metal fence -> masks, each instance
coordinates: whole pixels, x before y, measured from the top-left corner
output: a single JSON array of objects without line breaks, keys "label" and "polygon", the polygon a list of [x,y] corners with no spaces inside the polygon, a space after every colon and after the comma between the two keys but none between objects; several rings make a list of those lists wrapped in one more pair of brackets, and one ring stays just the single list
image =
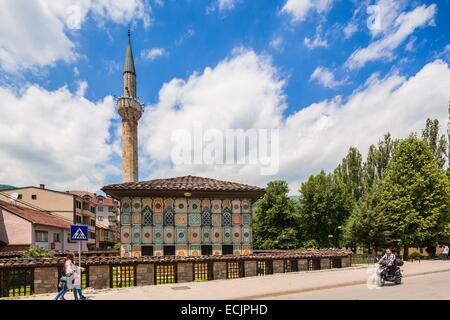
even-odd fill
[{"label": "metal fence", "polygon": [[193,266],[193,279],[195,282],[199,282],[213,280],[213,264],[209,262],[205,262],[203,263],[194,263]]},{"label": "metal fence", "polygon": [[116,266],[112,265],[110,268],[110,288],[118,288],[131,287],[136,286],[136,269],[135,265],[126,265]]},{"label": "metal fence", "polygon": [[239,262],[227,262],[227,279],[232,279],[241,278],[245,276],[244,273],[244,265],[242,261],[237,261]]},{"label": "metal fence", "polygon": [[263,276],[273,274],[273,261],[271,260],[258,260],[257,263],[257,275],[259,276]]},{"label": "metal fence", "polygon": [[7,297],[28,296],[34,293],[34,268],[16,268],[14,269],[4,269],[0,270],[0,297]]},{"label": "metal fence", "polygon": [[377,261],[377,257],[374,255],[352,255],[351,260],[351,264],[354,265],[361,265],[359,264],[367,265],[375,263]]},{"label": "metal fence", "polygon": [[155,266],[155,284],[159,285],[160,284],[172,284],[177,282],[177,264],[175,263],[170,263],[166,264],[160,264]]}]

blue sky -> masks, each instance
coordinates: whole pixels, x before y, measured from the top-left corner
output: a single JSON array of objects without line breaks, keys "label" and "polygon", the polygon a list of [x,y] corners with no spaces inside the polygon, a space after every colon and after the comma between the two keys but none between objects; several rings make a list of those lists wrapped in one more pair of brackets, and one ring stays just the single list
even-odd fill
[{"label": "blue sky", "polygon": [[[56,188],[98,189],[104,184],[120,181],[120,122],[108,97],[122,95],[122,70],[127,38],[127,25],[131,23],[133,48],[138,76],[138,97],[147,107],[140,125],[141,179],[187,173],[209,175],[218,178],[232,178],[239,174],[244,182],[262,185],[272,179],[287,179],[294,190],[310,174],[333,168],[352,144],[364,151],[388,130],[399,136],[420,128],[428,115],[445,121],[450,92],[448,72],[450,53],[450,1],[392,1],[294,0],[263,1],[249,0],[187,0],[131,1],[126,5],[110,0],[63,1],[66,5],[58,6],[44,0],[34,2],[35,7],[17,4],[21,1],[3,1],[2,10],[12,19],[0,25],[0,35],[9,35],[0,41],[1,94],[7,96],[0,105],[6,115],[0,122],[0,132],[6,133],[0,143],[10,172],[0,172],[0,182],[17,185],[45,183]],[[263,176],[253,169],[240,166],[177,166],[170,162],[170,156],[154,149],[168,144],[166,134],[154,131],[160,126],[192,120],[193,114],[223,112],[228,105],[233,116],[225,125],[232,128],[276,127],[281,129],[280,170],[272,176]],[[246,73],[250,79],[261,77],[261,82],[254,87],[247,81],[249,97],[240,91],[235,100],[219,88],[225,83],[231,87]],[[30,135],[20,124],[27,128],[43,116],[34,132],[32,150],[19,142]],[[74,29],[67,9],[70,5],[82,8]],[[371,15],[366,9],[373,5],[380,15],[370,29],[367,22]],[[203,91],[219,93],[207,101],[195,100]],[[348,127],[360,121],[363,134],[352,135]],[[269,116],[248,123],[248,114],[260,112]],[[161,95],[163,87],[180,98],[175,102]],[[403,115],[399,121],[376,121],[390,115]],[[90,107],[97,111],[88,119],[79,118]],[[30,16],[49,21],[48,25],[35,25]],[[430,77],[438,83],[430,101]],[[307,142],[298,145],[294,127]],[[87,153],[97,155],[88,160],[83,155],[83,142]],[[303,150],[291,158],[282,156],[298,149]],[[55,120],[65,127],[60,138]],[[50,118],[51,111],[64,112],[55,119]],[[71,126],[83,128],[82,132],[68,132]],[[419,90],[408,91],[416,82],[420,83]],[[213,75],[209,81],[205,70],[209,68]],[[370,118],[370,113],[380,109],[380,114]],[[200,116],[200,120],[206,123],[212,118]],[[63,178],[54,174],[55,170],[61,171]],[[30,107],[26,101],[38,101]],[[40,170],[31,170],[38,162]],[[63,111],[59,105],[68,102]],[[4,119],[14,119],[14,125]],[[68,140],[60,141],[62,135]]]}]

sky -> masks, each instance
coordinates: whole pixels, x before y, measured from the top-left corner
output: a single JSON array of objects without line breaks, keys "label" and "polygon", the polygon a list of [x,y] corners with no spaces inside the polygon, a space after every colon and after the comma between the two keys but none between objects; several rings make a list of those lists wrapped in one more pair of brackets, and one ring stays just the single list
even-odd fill
[{"label": "sky", "polygon": [[[115,102],[123,93],[122,74],[129,25],[137,73],[138,99],[146,106],[139,124],[139,180],[180,176],[190,174],[263,186],[270,180],[281,179],[288,181],[292,195],[297,193],[301,182],[321,170],[332,171],[353,145],[363,153],[389,131],[396,138],[420,131],[428,117],[440,119],[443,133],[447,125],[450,88],[450,0],[421,1],[391,0],[351,1],[335,0],[63,0],[4,0],[0,4],[0,183],[17,186],[45,184],[53,189],[98,191],[103,185],[121,182],[121,123]],[[174,139],[174,131],[181,129],[194,133],[195,124],[222,132],[228,129],[273,129],[278,133],[277,171],[262,175],[262,163],[241,163],[229,164],[207,163],[188,164],[173,161],[174,146],[182,140]]]}]

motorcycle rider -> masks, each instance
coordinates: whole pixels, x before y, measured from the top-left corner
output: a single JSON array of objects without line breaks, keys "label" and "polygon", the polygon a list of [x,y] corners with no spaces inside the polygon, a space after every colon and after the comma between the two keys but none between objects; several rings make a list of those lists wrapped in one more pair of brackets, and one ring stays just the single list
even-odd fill
[{"label": "motorcycle rider", "polygon": [[386,262],[387,272],[389,275],[393,275],[393,273],[395,270],[396,257],[389,248],[386,251],[385,255],[378,261],[379,264],[383,262],[384,261]]}]

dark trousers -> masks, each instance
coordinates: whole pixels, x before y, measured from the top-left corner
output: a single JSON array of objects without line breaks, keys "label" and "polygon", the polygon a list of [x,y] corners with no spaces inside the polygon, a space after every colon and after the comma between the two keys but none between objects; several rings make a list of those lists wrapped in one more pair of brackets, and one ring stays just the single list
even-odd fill
[{"label": "dark trousers", "polygon": [[73,292],[75,300],[82,299],[86,299],[84,295],[82,293],[82,289],[80,288],[77,289],[75,288],[74,287]]}]

